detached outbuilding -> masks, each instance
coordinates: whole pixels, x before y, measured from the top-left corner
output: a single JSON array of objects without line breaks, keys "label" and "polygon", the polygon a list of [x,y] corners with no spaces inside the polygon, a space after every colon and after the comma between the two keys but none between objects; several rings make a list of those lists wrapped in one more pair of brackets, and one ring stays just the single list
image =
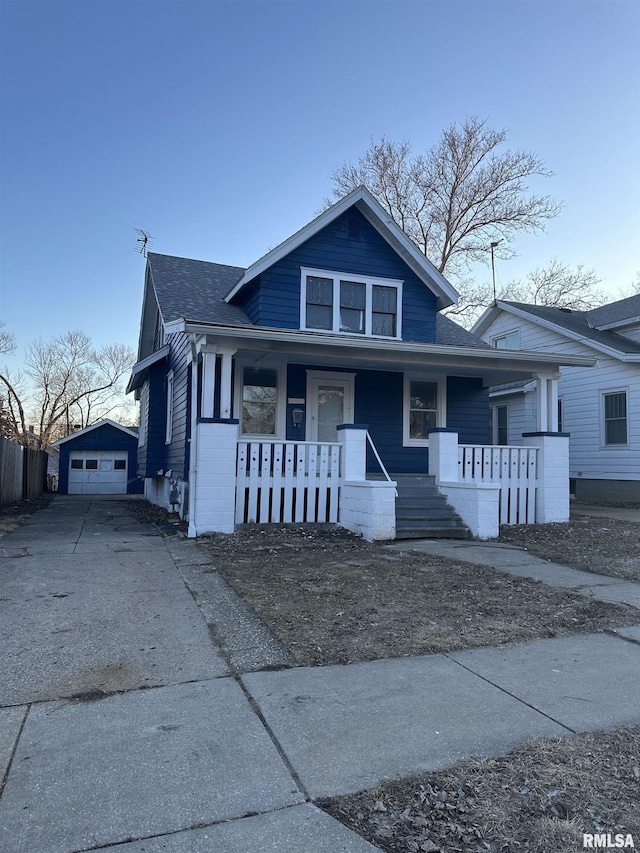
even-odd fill
[{"label": "detached outbuilding", "polygon": [[136,476],[136,461],[138,445],[138,432],[107,419],[104,419],[53,443],[60,450],[58,493],[63,494],[142,494],[144,482]]}]

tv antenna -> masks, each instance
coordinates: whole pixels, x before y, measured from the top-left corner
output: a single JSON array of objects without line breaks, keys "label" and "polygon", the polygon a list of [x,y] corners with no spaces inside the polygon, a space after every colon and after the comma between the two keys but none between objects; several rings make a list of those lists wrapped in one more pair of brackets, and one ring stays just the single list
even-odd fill
[{"label": "tv antenna", "polygon": [[140,244],[139,253],[142,254],[146,259],[148,250],[150,243],[153,239],[153,237],[142,229],[135,228],[134,230],[138,233],[137,243]]},{"label": "tv antenna", "polygon": [[492,271],[493,291],[493,297],[494,305],[496,302],[496,287],[495,270],[494,251],[502,240],[502,239],[490,242],[491,258]]}]

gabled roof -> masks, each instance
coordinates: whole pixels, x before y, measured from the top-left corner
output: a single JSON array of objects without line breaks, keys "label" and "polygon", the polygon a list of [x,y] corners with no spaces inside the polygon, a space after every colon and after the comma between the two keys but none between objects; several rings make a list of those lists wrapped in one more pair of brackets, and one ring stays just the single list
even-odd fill
[{"label": "gabled roof", "polygon": [[[609,352],[620,357],[629,356],[635,361],[635,356],[640,356],[640,343],[614,331],[594,327],[593,319],[597,320],[601,317],[616,316],[616,303],[589,311],[584,311],[498,300],[493,307],[487,310],[471,330],[477,335],[482,335],[491,324],[499,315],[502,310],[515,316],[527,318],[538,324],[557,331],[596,350]],[[613,309],[608,315],[603,308]],[[636,299],[640,301],[640,297],[631,297],[631,301]]]},{"label": "gabled roof", "polygon": [[367,189],[360,186],[334,204],[305,226],[250,266],[230,289],[225,299],[229,303],[239,291],[247,284],[335,220],[354,205],[369,222],[392,247],[418,277],[436,296],[438,311],[457,303],[458,295],[454,288],[431,262],[427,259]]},{"label": "gabled roof", "polygon": [[117,423],[107,418],[105,418],[98,422],[73,433],[52,443],[52,446],[57,447],[65,443],[73,440],[83,435],[107,425],[117,429],[137,439],[138,435],[137,431]]}]

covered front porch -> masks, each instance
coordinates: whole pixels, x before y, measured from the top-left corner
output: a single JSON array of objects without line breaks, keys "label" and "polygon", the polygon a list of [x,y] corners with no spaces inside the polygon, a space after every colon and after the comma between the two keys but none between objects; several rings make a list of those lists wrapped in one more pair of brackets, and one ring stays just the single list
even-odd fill
[{"label": "covered front porch", "polygon": [[[499,524],[567,520],[569,512],[568,471],[568,437],[557,433],[557,377],[562,357],[470,347],[381,341],[364,341],[281,330],[262,330],[260,343],[236,329],[184,326],[191,335],[191,432],[189,466],[189,533],[193,536],[212,531],[231,532],[241,523],[335,522],[372,540],[396,537],[396,474],[431,476],[475,537],[496,536]],[[488,386],[525,379],[538,382],[538,431],[517,448],[495,447],[490,444]]]}]

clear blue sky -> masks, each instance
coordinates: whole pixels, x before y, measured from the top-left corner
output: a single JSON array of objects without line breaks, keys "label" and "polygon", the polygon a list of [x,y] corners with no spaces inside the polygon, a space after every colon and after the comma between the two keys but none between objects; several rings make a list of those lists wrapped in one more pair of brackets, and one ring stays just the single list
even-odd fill
[{"label": "clear blue sky", "polygon": [[594,267],[614,299],[640,268],[640,3],[635,0],[507,0],[463,2],[336,0],[237,2],[150,0],[2,0],[2,253],[0,315],[21,342],[81,327],[98,342],[137,343],[145,261],[135,252],[137,227],[154,235],[153,251],[246,266],[312,218],[332,191],[331,171],[366,151],[371,138],[408,139],[416,149],[428,149],[446,125],[476,113],[496,128],[508,128],[510,145],[528,149],[540,156],[555,175],[534,188],[564,201],[564,210],[543,235],[518,240],[518,258],[498,265],[498,280],[505,283],[552,259]]}]

